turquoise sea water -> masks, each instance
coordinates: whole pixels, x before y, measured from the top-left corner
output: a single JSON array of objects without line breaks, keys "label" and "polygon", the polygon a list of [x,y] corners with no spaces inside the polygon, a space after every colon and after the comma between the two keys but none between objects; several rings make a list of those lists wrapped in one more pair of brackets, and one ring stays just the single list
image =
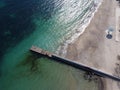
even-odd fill
[{"label": "turquoise sea water", "polygon": [[61,45],[65,44],[66,39],[67,40],[71,40],[69,39],[74,36],[74,34],[82,31],[81,26],[86,23],[94,11],[96,7],[96,6],[99,2],[99,0],[19,0],[1,0],[0,3],[0,32],[1,30],[0,37],[0,46],[1,44],[0,51],[0,90],[97,90],[97,86],[98,85],[93,82],[89,82],[83,78],[83,72],[72,67],[55,62],[46,58],[40,57],[37,56],[32,54],[29,50],[29,48],[33,45],[35,45],[51,52],[56,53]]}]

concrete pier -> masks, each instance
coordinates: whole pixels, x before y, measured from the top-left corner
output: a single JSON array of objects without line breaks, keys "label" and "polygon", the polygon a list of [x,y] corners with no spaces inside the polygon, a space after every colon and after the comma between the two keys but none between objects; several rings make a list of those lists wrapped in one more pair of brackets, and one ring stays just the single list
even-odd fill
[{"label": "concrete pier", "polygon": [[52,54],[49,52],[37,47],[33,46],[29,49],[32,51],[46,56],[52,57]]},{"label": "concrete pier", "polygon": [[94,73],[94,75],[99,75],[97,76],[105,77],[118,81],[120,81],[120,77],[115,76],[104,71],[100,70],[96,68],[90,67],[86,65],[72,60],[58,56],[59,55],[49,53],[48,51],[43,50],[40,48],[33,46],[30,48],[31,51],[45,56],[50,58],[56,61],[66,64],[79,69],[89,72]]}]

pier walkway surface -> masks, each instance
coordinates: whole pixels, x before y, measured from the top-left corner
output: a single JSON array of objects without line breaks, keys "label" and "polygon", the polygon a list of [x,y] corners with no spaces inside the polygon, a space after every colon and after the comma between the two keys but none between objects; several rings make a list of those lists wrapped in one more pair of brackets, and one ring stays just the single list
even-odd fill
[{"label": "pier walkway surface", "polygon": [[52,59],[59,62],[66,64],[79,69],[89,72],[94,73],[92,74],[97,75],[103,77],[107,77],[114,80],[119,81],[120,81],[120,77],[115,76],[104,71],[100,70],[96,68],[90,67],[84,64],[80,63],[76,61],[70,60],[66,58],[61,57],[55,54],[53,54],[47,51],[43,50],[40,48],[33,46],[30,48],[30,51],[35,52],[35,53],[43,55]]}]

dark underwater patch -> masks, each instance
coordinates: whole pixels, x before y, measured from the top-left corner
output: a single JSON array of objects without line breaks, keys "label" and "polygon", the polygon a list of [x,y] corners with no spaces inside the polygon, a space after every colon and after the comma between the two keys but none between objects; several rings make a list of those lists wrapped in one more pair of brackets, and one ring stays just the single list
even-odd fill
[{"label": "dark underwater patch", "polygon": [[25,58],[26,59],[22,60],[23,61],[16,66],[19,67],[26,67],[24,66],[29,67],[29,71],[32,72],[33,72],[37,71],[38,67],[37,66],[38,62],[37,64],[37,59],[41,57],[40,56],[30,53],[28,53]]},{"label": "dark underwater patch", "polygon": [[[0,51],[0,58],[2,58],[3,55],[9,47],[13,47],[17,45],[19,42],[27,37],[34,31],[36,26],[35,25],[32,20],[33,20],[33,16],[38,14],[41,17],[46,20],[48,20],[52,15],[53,9],[54,11],[54,1],[52,0],[5,0],[6,6],[5,6],[1,8],[0,9],[0,32],[1,30],[0,37],[0,46],[1,44]],[[52,1],[53,3],[51,3]],[[1,60],[3,59],[0,59]]]}]

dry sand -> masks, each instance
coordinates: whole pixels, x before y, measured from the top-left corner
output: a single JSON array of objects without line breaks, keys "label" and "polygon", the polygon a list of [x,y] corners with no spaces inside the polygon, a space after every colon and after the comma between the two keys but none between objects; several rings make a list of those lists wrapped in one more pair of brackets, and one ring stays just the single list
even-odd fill
[{"label": "dry sand", "polygon": [[[115,28],[115,10],[117,2],[114,0],[103,0],[103,2],[99,8],[97,13],[95,15],[88,27],[87,27],[85,31],[74,43],[69,45],[68,48],[68,52],[66,57],[70,59],[75,60],[77,61],[93,67],[100,69],[112,74],[115,74],[117,75],[120,70],[118,67],[119,65],[116,63],[120,63],[120,60],[118,60],[117,55],[120,55],[120,42],[116,42],[115,39],[115,30],[113,33],[113,38],[111,39],[107,39],[106,36],[106,28],[107,30],[109,26],[113,26],[114,30]],[[110,79],[103,79],[102,77],[102,79],[104,86],[104,90],[116,90],[120,90],[119,84],[115,81]],[[117,74],[115,73],[115,69],[117,68]],[[99,90],[103,90],[101,86],[101,89]]]}]

